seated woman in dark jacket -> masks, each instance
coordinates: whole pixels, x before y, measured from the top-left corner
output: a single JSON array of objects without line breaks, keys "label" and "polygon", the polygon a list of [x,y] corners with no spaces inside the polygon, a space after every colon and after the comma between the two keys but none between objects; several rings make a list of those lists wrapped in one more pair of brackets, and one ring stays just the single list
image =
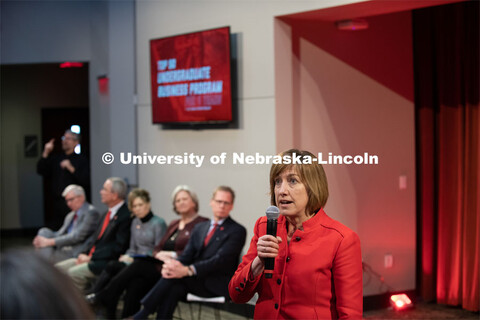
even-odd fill
[{"label": "seated woman in dark jacket", "polygon": [[106,316],[109,320],[116,318],[116,310],[119,298],[125,290],[124,306],[122,314],[122,318],[128,317],[136,313],[140,308],[140,301],[143,297],[155,284],[161,278],[161,267],[164,261],[174,258],[182,252],[190,237],[193,227],[200,222],[209,220],[198,215],[198,209],[199,207],[197,195],[187,187],[189,186],[181,185],[175,188],[172,195],[174,211],[180,215],[180,219],[172,221],[168,227],[165,235],[154,249],[153,258],[146,258],[138,257],[134,259],[133,263],[123,270],[116,276],[112,280],[108,286],[90,299],[94,303],[102,305],[106,308]]}]

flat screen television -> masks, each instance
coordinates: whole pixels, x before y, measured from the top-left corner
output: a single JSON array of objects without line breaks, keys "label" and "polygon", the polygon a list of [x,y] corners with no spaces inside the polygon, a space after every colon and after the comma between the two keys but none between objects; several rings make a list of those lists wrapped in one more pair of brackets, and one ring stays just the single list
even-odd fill
[{"label": "flat screen television", "polygon": [[231,123],[233,120],[232,101],[231,68],[230,35],[230,27],[223,27],[214,29],[150,40],[151,75],[152,113],[152,122],[167,125],[183,124],[191,125]]}]

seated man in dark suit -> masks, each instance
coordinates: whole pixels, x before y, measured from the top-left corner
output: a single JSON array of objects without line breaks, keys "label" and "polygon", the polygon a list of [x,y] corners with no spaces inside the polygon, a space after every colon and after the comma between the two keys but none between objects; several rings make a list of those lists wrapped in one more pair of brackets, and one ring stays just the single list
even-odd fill
[{"label": "seated man in dark suit", "polygon": [[228,284],[238,264],[238,260],[246,239],[246,229],[232,219],[229,215],[233,208],[234,192],[230,187],[220,186],[214,192],[210,203],[213,213],[213,220],[200,223],[195,226],[189,241],[183,253],[177,259],[172,259],[165,262],[162,269],[162,277],[155,286],[142,300],[143,309],[135,315],[133,319],[146,319],[149,314],[157,312],[157,319],[171,319],[178,302],[186,297],[188,292],[204,297],[221,296],[228,297]]},{"label": "seated man in dark suit", "polygon": [[93,235],[98,225],[100,215],[95,207],[87,202],[84,189],[78,185],[73,184],[66,187],[62,194],[68,207],[72,210],[65,218],[63,225],[58,231],[53,231],[48,228],[41,228],[33,241],[33,244],[41,255],[56,262],[75,257],[80,253],[84,243],[87,239]]},{"label": "seated man in dark suit", "polygon": [[55,265],[68,273],[77,287],[84,291],[91,280],[101,273],[109,261],[118,259],[121,254],[125,252],[129,244],[131,218],[131,214],[125,202],[127,191],[127,186],[124,180],[120,178],[113,177],[106,180],[101,191],[100,191],[102,202],[108,206],[108,211],[103,216],[94,236],[85,243],[81,254],[76,258],[68,259]]}]

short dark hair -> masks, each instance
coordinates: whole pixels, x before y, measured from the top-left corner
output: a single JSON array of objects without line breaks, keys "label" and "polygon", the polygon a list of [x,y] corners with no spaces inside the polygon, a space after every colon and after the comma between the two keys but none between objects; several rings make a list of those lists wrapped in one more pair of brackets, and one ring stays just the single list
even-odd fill
[{"label": "short dark hair", "polygon": [[223,186],[219,186],[216,188],[215,189],[212,195],[212,199],[214,199],[215,196],[218,191],[230,192],[229,193],[231,194],[232,202],[233,205],[235,198],[235,194],[234,190],[231,187],[222,185]]}]

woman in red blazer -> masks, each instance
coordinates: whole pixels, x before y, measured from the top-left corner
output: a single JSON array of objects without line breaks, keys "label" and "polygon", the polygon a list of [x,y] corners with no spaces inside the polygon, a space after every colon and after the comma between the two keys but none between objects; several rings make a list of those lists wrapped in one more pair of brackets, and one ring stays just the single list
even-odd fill
[{"label": "woman in red blazer", "polygon": [[[277,238],[266,234],[267,217],[263,217],[257,220],[249,249],[229,284],[229,292],[233,302],[244,303],[250,300],[257,291],[259,296],[255,309],[254,319],[361,319],[363,306],[361,249],[358,236],[350,229],[327,216],[323,210],[328,197],[328,187],[325,173],[322,166],[313,160],[313,164],[273,164],[270,173],[271,203],[280,209],[277,230]],[[315,158],[310,152],[292,149],[280,154],[283,161],[300,156],[303,163]],[[272,279],[264,277],[265,258],[275,258],[275,265]]]}]

